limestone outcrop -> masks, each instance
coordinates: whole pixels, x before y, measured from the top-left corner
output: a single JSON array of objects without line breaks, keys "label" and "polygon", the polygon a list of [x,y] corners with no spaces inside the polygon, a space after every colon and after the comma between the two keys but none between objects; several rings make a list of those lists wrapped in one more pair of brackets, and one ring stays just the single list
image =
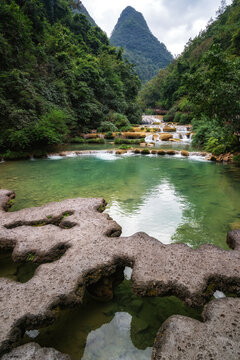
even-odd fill
[{"label": "limestone outcrop", "polygon": [[1,360],[55,360],[71,360],[70,356],[62,354],[56,350],[51,348],[41,348],[38,344],[34,343],[31,343],[18,347],[12,351],[8,354],[4,355]]},{"label": "limestone outcrop", "polygon": [[159,331],[156,338],[152,354],[152,360],[207,360],[211,359],[216,360],[235,360],[240,359],[240,299],[232,298],[226,298],[219,300],[214,300],[204,307],[203,316],[204,323],[193,319],[179,315],[170,317],[162,326]]},{"label": "limestone outcrop", "polygon": [[54,309],[59,305],[68,305],[81,303],[86,289],[104,277],[108,277],[115,273],[119,267],[128,266],[133,267],[132,284],[134,292],[141,296],[153,296],[176,295],[191,306],[202,306],[210,299],[215,289],[240,294],[240,238],[238,232],[231,232],[228,237],[228,243],[235,250],[226,251],[211,245],[203,245],[194,250],[183,244],[165,245],[144,233],[137,233],[129,237],[120,237],[121,227],[106,214],[102,212],[106,204],[103,199],[71,199],[60,202],[50,203],[40,207],[25,209],[14,212],[6,212],[12,201],[14,193],[7,190],[0,190],[0,248],[13,248],[13,260],[18,261],[32,261],[40,264],[32,278],[26,283],[18,283],[6,278],[0,278],[0,353],[2,354],[10,350],[22,336],[26,329],[33,329],[54,321]]},{"label": "limestone outcrop", "polygon": [[168,140],[173,138],[173,135],[168,133],[163,133],[161,134],[160,135],[160,140],[163,141],[168,141]]}]

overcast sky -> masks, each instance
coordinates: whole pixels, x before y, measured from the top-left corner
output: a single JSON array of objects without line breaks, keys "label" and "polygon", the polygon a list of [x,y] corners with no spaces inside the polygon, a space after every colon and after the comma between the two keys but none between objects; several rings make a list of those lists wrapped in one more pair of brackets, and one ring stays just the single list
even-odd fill
[{"label": "overcast sky", "polygon": [[[188,39],[196,36],[202,28],[203,30],[211,17],[215,17],[217,9],[218,9],[222,0],[116,0],[82,0],[83,4],[99,26],[110,36],[113,29],[123,9],[129,5],[142,13],[145,18],[152,33],[162,42],[163,42],[172,53],[174,55],[181,53]],[[232,0],[227,0],[227,4],[231,4]]]}]

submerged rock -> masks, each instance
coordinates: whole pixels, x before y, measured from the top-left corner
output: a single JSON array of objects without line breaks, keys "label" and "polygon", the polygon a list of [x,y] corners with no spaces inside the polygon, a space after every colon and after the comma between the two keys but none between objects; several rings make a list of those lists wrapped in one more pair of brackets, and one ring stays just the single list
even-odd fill
[{"label": "submerged rock", "polygon": [[130,305],[130,308],[136,313],[140,312],[141,308],[142,310],[143,304],[142,300],[138,299],[136,299],[132,301]]}]

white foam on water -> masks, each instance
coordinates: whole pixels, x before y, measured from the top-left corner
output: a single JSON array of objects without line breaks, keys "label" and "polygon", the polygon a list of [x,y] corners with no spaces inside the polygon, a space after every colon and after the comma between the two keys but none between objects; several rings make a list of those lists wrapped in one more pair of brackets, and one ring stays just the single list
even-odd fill
[{"label": "white foam on water", "polygon": [[145,138],[145,142],[147,143],[154,142],[153,139],[153,135],[147,135]]},{"label": "white foam on water", "polygon": [[73,158],[77,157],[77,154],[74,152],[67,154],[66,157]]},{"label": "white foam on water", "polygon": [[129,156],[133,156],[134,154],[135,153],[127,152],[123,154],[122,155],[126,157]]},{"label": "white foam on water", "polygon": [[49,160],[59,160],[63,159],[63,157],[59,155],[50,155],[46,158]]},{"label": "white foam on water", "polygon": [[184,158],[183,154],[182,156],[181,153],[177,153],[173,156],[176,158]]},{"label": "white foam on water", "polygon": [[96,158],[106,161],[114,161],[122,158],[118,156],[116,156],[116,155],[112,153],[106,153],[108,152],[104,153],[93,154]]},{"label": "white foam on water", "polygon": [[191,155],[190,153],[189,158],[190,160],[201,161],[205,162],[208,161],[205,157],[198,155]]}]

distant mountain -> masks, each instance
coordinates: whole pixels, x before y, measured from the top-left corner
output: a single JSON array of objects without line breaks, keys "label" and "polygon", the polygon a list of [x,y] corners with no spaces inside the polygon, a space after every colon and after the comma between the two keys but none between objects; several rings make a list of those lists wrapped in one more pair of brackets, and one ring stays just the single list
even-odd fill
[{"label": "distant mountain", "polygon": [[97,25],[94,20],[90,15],[87,10],[84,6],[81,1],[77,0],[73,0],[73,3],[72,8],[74,13],[80,13],[86,16],[91,24],[94,26],[98,26]]},{"label": "distant mountain", "polygon": [[124,54],[129,61],[136,64],[136,70],[141,80],[145,82],[154,77],[158,72],[160,68],[164,68],[172,61],[173,57],[164,44],[159,41],[151,32],[142,14],[133,8],[128,6],[121,14],[110,38],[110,43],[115,46],[123,47],[124,51]]}]

